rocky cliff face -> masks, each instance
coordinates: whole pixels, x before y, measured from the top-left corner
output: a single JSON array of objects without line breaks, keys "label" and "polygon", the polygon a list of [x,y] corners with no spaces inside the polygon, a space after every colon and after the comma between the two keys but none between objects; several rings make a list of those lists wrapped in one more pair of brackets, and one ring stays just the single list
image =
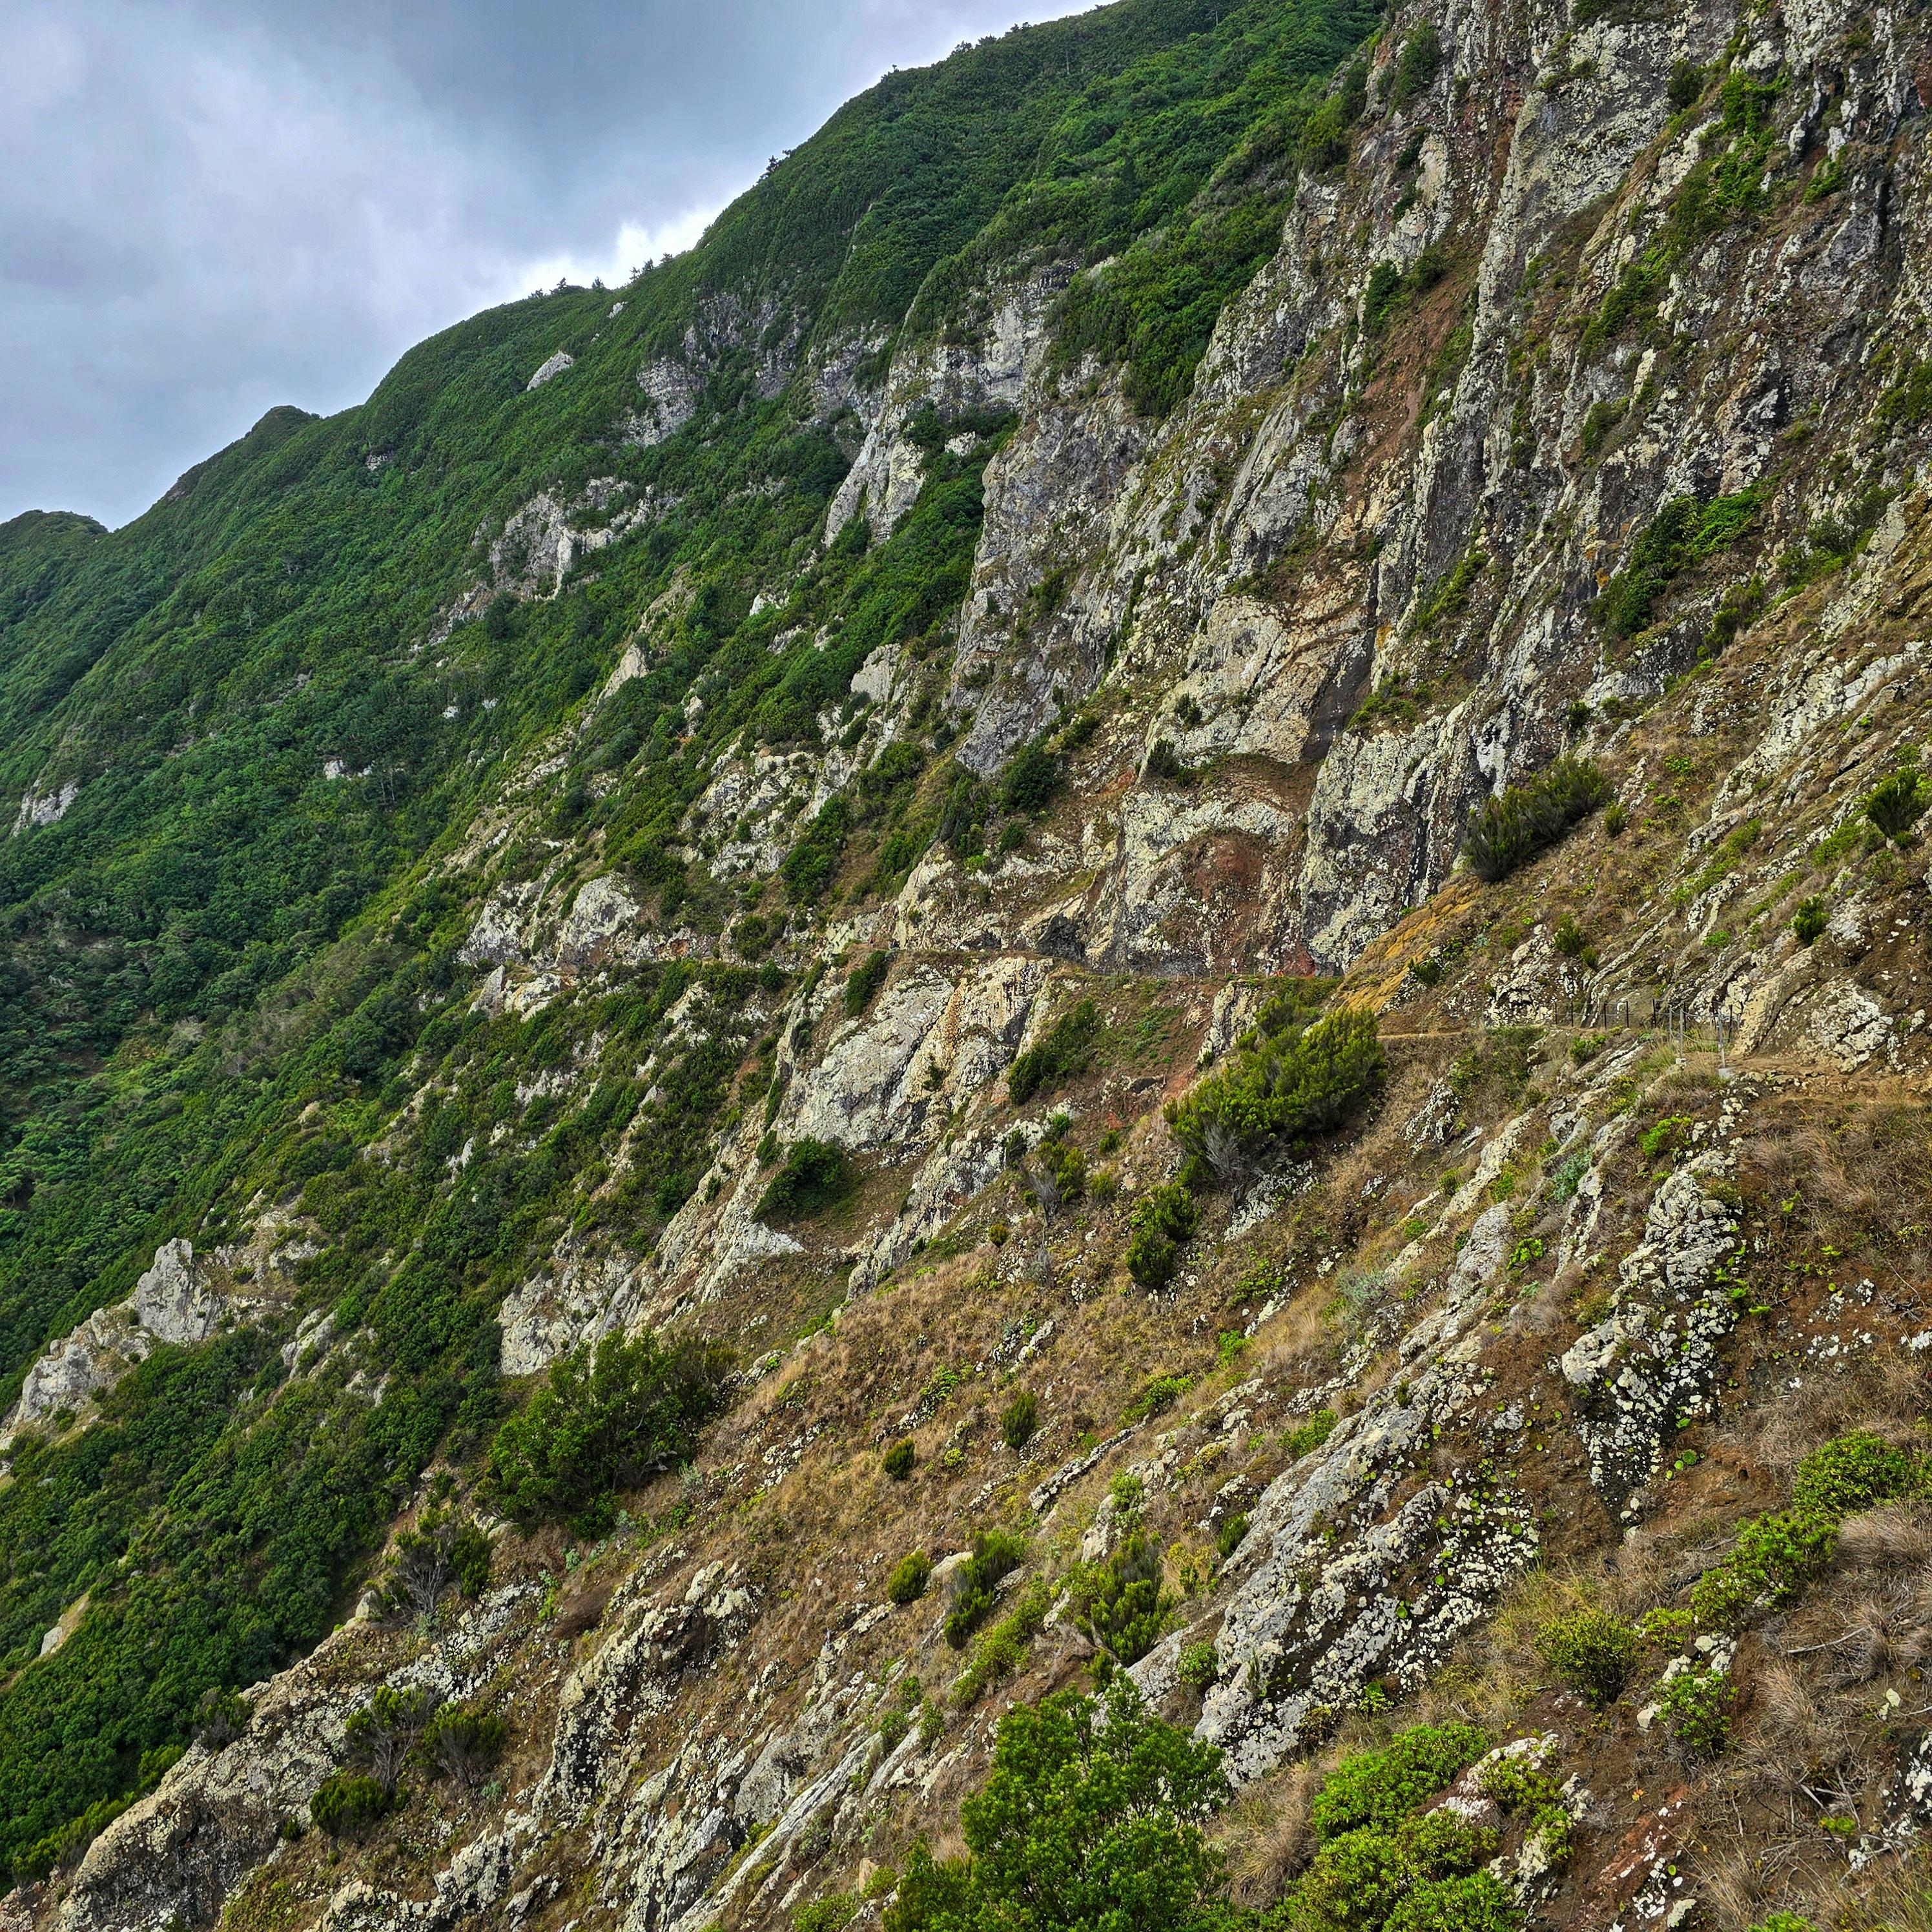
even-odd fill
[{"label": "rocky cliff face", "polygon": [[[346,1928],[782,1926],[820,1898],[870,1923],[908,1846],[955,1841],[1012,1701],[1084,1681],[1096,1651],[1070,1587],[1140,1525],[1166,1551],[1164,1626],[1129,1675],[1170,1720],[1224,1752],[1238,1796],[1220,1826],[1238,1900],[1265,1908],[1307,1858],[1308,1768],[1424,1718],[1474,1716],[1561,1792],[1556,1830],[1502,1828],[1510,1908],[1539,1923],[1749,1923],[1907,1886],[1927,1798],[1915,1755],[1926,1526],[1918,1504],[1854,1516],[1801,1588],[1766,1587],[1754,1621],[1696,1636],[1682,1598],[1818,1442],[1848,1429],[1909,1439],[1924,1402],[1926,879],[1911,801],[1927,726],[1932,620],[1932,40],[1922,8],[1407,9],[1393,14],[1336,97],[1360,91],[1330,154],[1306,143],[1278,241],[1225,306],[1190,390],[1163,416],[1100,349],[1066,349],[1070,302],[1119,265],[989,251],[958,311],[874,337],[746,307],[666,347],[638,373],[627,433],[668,448],[723,357],[840,426],[852,464],[766,604],[862,518],[876,548],[916,520],[947,465],[982,465],[983,521],[944,621],[879,643],[826,700],[817,731],[720,744],[663,850],[706,884],[691,905],[614,835],[559,817],[588,745],[677,650],[694,592],[658,591],[569,720],[493,781],[434,868],[461,909],[464,1025],[550,1027],[551,1053],[506,1077],[552,1119],[625,1080],[643,1097],[581,1142],[584,1208],[496,1310],[506,1376],[532,1376],[580,1346],[647,1325],[734,1342],[746,1371],[692,1466],[627,1497],[601,1536],[496,1526],[494,1582],[399,1619],[373,1594],[312,1653],[250,1691],[232,1734],[207,1731],[76,1865],[16,1892],[10,1922]],[[1276,976],[1340,977],[1335,1003],[1378,1016],[1388,1076],[1377,1100],[1326,1138],[1214,1163],[1177,1272],[1151,1294],[1125,1270],[1136,1203],[1183,1169],[1165,1105],[1208,1070],[1241,1062]],[[211,1268],[180,1243],[30,1370],[8,1426],[85,1408],[156,1340],[199,1346],[220,1325],[263,1327],[292,1376],[334,1375],[380,1406],[386,1380],[356,1319],[302,1307],[298,1263],[332,1238],[302,1194]],[[405,1807],[357,1838],[317,1829],[309,1808],[379,1686],[500,1715],[510,1741],[487,1776],[420,1780]],[[505,505],[436,628],[562,594],[574,562],[671,514],[626,485]],[[1473,815],[1564,758],[1589,760],[1607,782],[1600,809],[1486,880],[1460,862]],[[1627,1694],[1597,1709],[1553,1661],[1550,1618],[1592,1604],[1649,1622]],[[979,1528],[1004,1523],[1028,1540],[1000,1591],[998,1654],[949,1646],[944,1574]],[[378,1146],[393,1166],[496,1076],[419,1047]],[[896,866],[866,844],[897,753],[929,806],[927,838]],[[827,1212],[786,1214],[770,1190],[801,1144],[840,1150],[850,1187]],[[514,1112],[436,1143],[449,1190],[498,1142],[538,1158]],[[1718,1687],[1724,1744],[1690,1736],[1664,1693],[1674,1678]],[[640,976],[676,964],[688,989],[628,1032],[616,1004]],[[732,1104],[693,1126],[676,1100],[693,1068],[731,1083]],[[939,1565],[928,1595],[891,1600],[886,1581],[908,1552]],[[825,826],[835,892],[802,890],[796,855]],[[676,1168],[641,1232],[609,1204]],[[1040,1425],[1008,1444],[998,1418],[1017,1391]],[[475,1467],[405,1498],[400,1530]],[[560,354],[530,377],[548,392],[584,371]],[[1898,771],[1905,821],[1866,802]],[[890,1443],[916,1445],[914,1473],[882,1471]]]}]

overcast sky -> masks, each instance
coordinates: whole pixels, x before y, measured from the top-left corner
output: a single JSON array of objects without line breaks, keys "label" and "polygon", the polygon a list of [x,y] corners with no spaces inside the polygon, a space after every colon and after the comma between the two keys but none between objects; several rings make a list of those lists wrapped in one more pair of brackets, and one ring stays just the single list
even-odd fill
[{"label": "overcast sky", "polygon": [[0,520],[28,508],[80,509],[116,525],[146,508],[177,476],[282,402],[326,413],[360,400],[411,343],[480,308],[558,280],[618,279],[646,259],[690,245],[711,215],[846,99],[888,69],[938,58],[962,38],[1083,10],[1092,0],[5,0],[0,5]]}]

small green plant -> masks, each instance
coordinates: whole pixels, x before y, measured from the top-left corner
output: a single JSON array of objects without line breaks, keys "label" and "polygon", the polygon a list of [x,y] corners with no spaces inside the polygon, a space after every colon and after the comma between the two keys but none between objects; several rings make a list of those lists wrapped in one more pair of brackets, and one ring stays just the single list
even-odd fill
[{"label": "small green plant", "polygon": [[1155,1189],[1136,1204],[1129,1218],[1133,1230],[1124,1258],[1130,1276],[1150,1294],[1167,1287],[1178,1271],[1179,1247],[1191,1237],[1199,1222],[1199,1209],[1190,1191],[1178,1182],[1170,1182]]},{"label": "small green plant", "polygon": [[1002,1438],[1008,1448],[1017,1452],[1024,1450],[1036,1432],[1038,1426],[1038,1403],[1036,1396],[1030,1390],[1018,1391],[1003,1412],[1000,1420]]},{"label": "small green plant", "polygon": [[326,1778],[310,1800],[310,1817],[316,1826],[332,1838],[360,1838],[393,1808],[393,1796],[374,1778],[365,1774],[340,1769]]},{"label": "small green plant", "polygon": [[1467,1766],[1490,1748],[1488,1736],[1476,1726],[1457,1724],[1439,1726],[1419,1726],[1400,1734],[1388,1746],[1347,1755],[1324,1780],[1312,1808],[1312,1822],[1318,1837],[1324,1841],[1368,1826],[1387,1832],[1445,1787]]},{"label": "small green plant", "polygon": [[1826,902],[1821,896],[1814,894],[1803,899],[1796,908],[1792,920],[1792,930],[1799,944],[1808,947],[1825,933],[1828,924],[1828,914]]},{"label": "small green plant", "polygon": [[896,1606],[906,1606],[923,1597],[928,1588],[932,1569],[931,1561],[923,1551],[914,1551],[902,1558],[892,1572],[886,1586],[889,1600]]},{"label": "small green plant", "polygon": [[1076,1578],[1072,1591],[1075,1622],[1124,1667],[1137,1662],[1152,1648],[1163,1632],[1174,1600],[1163,1588],[1164,1562],[1161,1543],[1138,1524],[1134,1522],[1104,1564],[1086,1567]]},{"label": "small green plant", "polygon": [[1165,1412],[1192,1386],[1190,1378],[1180,1375],[1164,1375],[1151,1378],[1139,1394],[1121,1413],[1124,1423],[1138,1423]]},{"label": "small green plant", "polygon": [[481,1784],[506,1749],[509,1735],[507,1721],[498,1713],[447,1706],[436,1712],[424,1729],[418,1749],[421,1756],[438,1773],[470,1790]]},{"label": "small green plant", "polygon": [[1180,1682],[1197,1689],[1206,1690],[1216,1681],[1219,1673],[1219,1660],[1214,1643],[1203,1641],[1186,1645],[1181,1648],[1177,1666],[1177,1675]]},{"label": "small green plant", "polygon": [[1916,769],[1906,768],[1894,772],[1877,785],[1865,801],[1863,814],[1888,840],[1902,842],[1932,801],[1932,788]]},{"label": "small green plant", "polygon": [[1334,1408],[1324,1407],[1283,1434],[1282,1446],[1291,1460],[1298,1460],[1323,1445],[1337,1426],[1340,1418]]},{"label": "small green plant", "polygon": [[943,1628],[946,1640],[955,1649],[962,1648],[991,1610],[999,1582],[1025,1562],[1029,1550],[1024,1538],[996,1527],[976,1532],[968,1557],[953,1573],[950,1608]]},{"label": "small green plant", "polygon": [[237,1692],[212,1687],[202,1694],[196,1707],[194,1735],[196,1741],[209,1750],[220,1750],[244,1734],[252,1718],[253,1709],[248,1700]]},{"label": "small green plant", "polygon": [[1796,1512],[1820,1514],[1835,1520],[1897,1498],[1922,1492],[1925,1486],[1924,1466],[1918,1457],[1867,1432],[1856,1432],[1823,1444],[1802,1461],[1794,1478],[1792,1504]]},{"label": "small green plant", "polygon": [[1597,1609],[1586,1608],[1546,1621],[1538,1630],[1535,1642],[1539,1654],[1560,1678],[1581,1692],[1594,1708],[1602,1708],[1619,1696],[1636,1661],[1640,1642],[1634,1630],[1609,1613]]},{"label": "small green plant", "polygon": [[1474,813],[1465,834],[1463,850],[1478,877],[1491,883],[1499,881],[1566,835],[1574,826],[1609,799],[1610,782],[1591,760],[1565,756],[1532,780],[1509,786]]},{"label": "small green plant", "polygon": [[906,1438],[892,1445],[882,1457],[882,1466],[886,1474],[894,1481],[904,1481],[909,1478],[916,1464],[916,1454],[914,1443],[910,1438]]},{"label": "small green plant", "polygon": [[1217,1556],[1225,1563],[1239,1547],[1246,1538],[1250,1527],[1250,1518],[1244,1514],[1228,1517],[1217,1529],[1215,1539]]},{"label": "small green plant", "polygon": [[857,1190],[857,1178],[847,1152],[837,1144],[807,1137],[788,1148],[782,1166],[766,1189],[756,1210],[760,1220],[806,1220],[849,1198]]},{"label": "small green plant", "polygon": [[1084,1072],[1090,1061],[1100,1025],[1097,1007],[1091,1000],[1083,1000],[1054,1022],[1039,1042],[1018,1054],[1008,1072],[1008,1094],[1014,1106],[1024,1106],[1037,1094]]},{"label": "small green plant", "polygon": [[951,1700],[960,1709],[970,1706],[992,1685],[1013,1675],[1024,1665],[1028,1648],[1053,1606],[1054,1592],[1042,1578],[1036,1578],[1029,1584],[1008,1615],[980,1636],[965,1670],[951,1688]]},{"label": "small green plant", "polygon": [[848,973],[842,992],[842,1007],[848,1017],[856,1017],[866,1012],[887,977],[892,962],[891,952],[882,949],[869,952]]},{"label": "small green plant", "polygon": [[830,1894],[795,1910],[792,1919],[793,1932],[842,1932],[858,1916],[862,1902],[855,1894],[842,1892]]},{"label": "small green plant", "polygon": [[1723,1748],[1730,1733],[1734,1696],[1729,1672],[1693,1666],[1677,1670],[1660,1687],[1655,1700],[1660,1720],[1686,1754],[1697,1757],[1714,1756]]}]

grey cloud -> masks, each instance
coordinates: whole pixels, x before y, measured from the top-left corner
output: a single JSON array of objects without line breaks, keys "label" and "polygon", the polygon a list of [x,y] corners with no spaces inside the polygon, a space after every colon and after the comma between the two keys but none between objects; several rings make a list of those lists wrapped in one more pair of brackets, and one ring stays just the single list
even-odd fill
[{"label": "grey cloud", "polygon": [[[614,272],[692,235],[701,220],[888,67],[938,58],[960,39],[1004,29],[1016,16],[1016,0],[15,0],[0,18],[0,518],[29,507],[80,508],[114,524],[140,512],[178,474],[281,401],[327,412],[360,399],[411,342],[465,314],[566,273]],[[1091,0],[1035,3],[1030,18],[1079,11]]]}]

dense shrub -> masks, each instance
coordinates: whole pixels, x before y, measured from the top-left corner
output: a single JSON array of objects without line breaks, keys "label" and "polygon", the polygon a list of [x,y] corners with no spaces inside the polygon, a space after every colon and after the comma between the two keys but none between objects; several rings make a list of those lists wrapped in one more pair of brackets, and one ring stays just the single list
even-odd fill
[{"label": "dense shrub", "polygon": [[1637,538],[1626,568],[1611,578],[1594,607],[1606,629],[1617,638],[1630,638],[1648,627],[1662,598],[1682,572],[1729,547],[1742,536],[1754,519],[1766,494],[1762,485],[1702,502],[1691,496],[1678,497],[1665,503]]},{"label": "dense shrub", "polygon": [[1052,803],[1064,780],[1065,759],[1039,739],[1020,747],[1009,761],[1000,778],[1000,798],[1002,808],[1008,812],[1033,814],[1044,812]]},{"label": "dense shrub", "polygon": [[842,1932],[856,1917],[861,1908],[861,1900],[850,1893],[832,1893],[796,1909],[792,1918],[793,1932]]},{"label": "dense shrub", "polygon": [[930,1580],[933,1565],[924,1551],[914,1551],[902,1558],[891,1574],[886,1588],[890,1602],[902,1607],[923,1597]]},{"label": "dense shrub", "polygon": [[794,903],[814,905],[822,898],[837,872],[850,826],[850,810],[842,793],[825,801],[811,825],[794,844],[779,867],[780,874]]},{"label": "dense shrub", "polygon": [[806,1137],[790,1145],[783,1163],[760,1198],[757,1211],[760,1220],[805,1220],[850,1197],[856,1190],[858,1179],[848,1154],[838,1144]]},{"label": "dense shrub", "polygon": [[310,1814],[314,1824],[332,1838],[358,1838],[388,1813],[393,1804],[392,1795],[375,1779],[364,1774],[339,1770],[325,1779],[310,1800]]},{"label": "dense shrub", "polygon": [[1660,1723],[1687,1755],[1697,1758],[1715,1755],[1728,1740],[1736,1690],[1729,1671],[1694,1666],[1676,1670],[1660,1687],[1654,1698]]},{"label": "dense shrub", "polygon": [[1165,1412],[1192,1386],[1191,1378],[1184,1374],[1164,1374],[1150,1379],[1139,1394],[1123,1411],[1122,1420],[1130,1424]]},{"label": "dense shrub", "polygon": [[915,1466],[916,1457],[915,1445],[911,1438],[906,1438],[893,1444],[886,1453],[882,1460],[882,1466],[886,1474],[894,1480],[902,1481],[908,1478]]},{"label": "dense shrub", "polygon": [[212,1687],[204,1693],[196,1708],[194,1736],[196,1742],[211,1750],[220,1750],[244,1732],[253,1717],[252,1706],[238,1692]]},{"label": "dense shrub", "polygon": [[1864,814],[1873,825],[1889,840],[1903,840],[1932,801],[1932,788],[1916,770],[1908,769],[1895,771],[1880,782],[1865,800]]},{"label": "dense shrub", "polygon": [[1792,1503],[1795,1511],[1820,1514],[1834,1520],[1919,1491],[1924,1486],[1925,1466],[1918,1457],[1868,1432],[1856,1432],[1821,1445],[1802,1460],[1794,1478]]},{"label": "dense shrub", "polygon": [[1202,1829],[1228,1797],[1218,1752],[1149,1714],[1129,1680],[1117,1677],[1104,1701],[1064,1691],[1033,1707],[1020,1706],[1001,1720],[988,1781],[961,1809],[967,1856],[936,1862],[922,1844],[914,1848],[884,1922],[885,1932],[975,1932],[975,1928],[1024,1925],[1030,1932],[1093,1932],[1093,1928],[1144,1932],[1205,1932],[1220,1873]]},{"label": "dense shrub", "polygon": [[1180,1682],[1197,1689],[1206,1690],[1218,1679],[1220,1665],[1216,1650],[1213,1642],[1202,1641],[1183,1646],[1177,1664],[1177,1676]]},{"label": "dense shrub", "polygon": [[1131,1522],[1120,1543],[1103,1564],[1086,1566],[1074,1581],[1072,1608],[1077,1624],[1121,1666],[1131,1666],[1146,1654],[1163,1634],[1174,1599],[1162,1590],[1163,1558],[1160,1542],[1138,1523]]},{"label": "dense shrub", "polygon": [[1802,945],[1810,947],[1827,929],[1829,916],[1826,902],[1821,896],[1814,894],[1803,899],[1796,910],[1791,924],[1794,935]]},{"label": "dense shrub", "polygon": [[892,956],[884,948],[870,952],[848,973],[842,992],[842,1007],[848,1017],[857,1017],[865,1012],[883,986],[890,970]]},{"label": "dense shrub", "polygon": [[1092,1000],[1083,999],[1054,1022],[1039,1041],[1017,1055],[1008,1073],[1008,1093],[1014,1105],[1023,1106],[1038,1093],[1086,1070],[1100,1028],[1097,1009]]},{"label": "dense shrub", "polygon": [[1030,1642],[1040,1631],[1053,1606],[1055,1592],[1043,1578],[1036,1577],[1029,1583],[1008,1613],[978,1637],[967,1666],[951,1688],[951,1701],[961,1709],[968,1707],[993,1685],[1013,1675],[1024,1664]]},{"label": "dense shrub", "polygon": [[1562,837],[1610,796],[1610,782],[1589,760],[1564,756],[1535,778],[1509,786],[1474,812],[1466,831],[1463,849],[1472,868],[1486,881],[1498,882]]},{"label": "dense shrub", "polygon": [[1616,1618],[1598,1609],[1586,1608],[1546,1621],[1537,1633],[1536,1648],[1558,1677],[1582,1692],[1593,1706],[1600,1708],[1619,1696],[1639,1655],[1640,1641],[1635,1631]]},{"label": "dense shrub", "polygon": [[1433,24],[1425,21],[1414,28],[1406,38],[1394,65],[1389,96],[1391,105],[1400,108],[1432,86],[1442,65],[1442,52],[1439,35]]},{"label": "dense shrub", "polygon": [[1390,1832],[1412,1812],[1448,1786],[1460,1772],[1489,1749],[1490,1742],[1484,1731],[1472,1725],[1456,1724],[1439,1726],[1418,1726],[1400,1734],[1386,1747],[1349,1754],[1329,1774],[1314,1802],[1311,1816],[1318,1837],[1324,1840],[1366,1826]]},{"label": "dense shrub", "polygon": [[614,1492],[689,1460],[703,1424],[721,1408],[731,1369],[730,1353],[721,1346],[689,1340],[665,1346],[649,1332],[628,1340],[614,1337],[558,1359],[522,1414],[504,1422],[488,1454],[488,1480],[508,1515],[526,1526],[544,1520],[568,1520],[583,1534],[599,1533],[613,1517]]},{"label": "dense shrub", "polygon": [[1157,1186],[1136,1204],[1129,1217],[1133,1230],[1124,1258],[1130,1276],[1140,1286],[1152,1294],[1167,1287],[1178,1271],[1179,1248],[1192,1236],[1198,1223],[1200,1210],[1190,1192],[1177,1181]]},{"label": "dense shrub", "polygon": [[428,1510],[416,1528],[398,1533],[394,1555],[380,1595],[384,1607],[392,1616],[424,1617],[433,1616],[445,1594],[454,1588],[473,1600],[488,1586],[492,1554],[488,1534],[473,1518],[459,1519],[445,1508]]},{"label": "dense shrub", "polygon": [[1272,1034],[1258,1029],[1240,1048],[1233,1064],[1203,1079],[1166,1112],[1178,1144],[1226,1178],[1272,1148],[1298,1149],[1348,1121],[1380,1088],[1384,1076],[1385,1060],[1375,1015],[1364,1008],[1345,1007],[1303,1028],[1288,1023]]},{"label": "dense shrub", "polygon": [[364,1706],[350,1715],[345,1724],[346,1748],[351,1766],[374,1779],[387,1795],[394,1793],[404,1764],[439,1712],[437,1700],[430,1692],[419,1688],[402,1689],[385,1684],[376,1688]]},{"label": "dense shrub", "polygon": [[1017,1452],[1024,1449],[1036,1432],[1038,1425],[1038,1401],[1031,1390],[1022,1390],[1016,1394],[1003,1412],[1000,1420],[1002,1437],[1008,1448]]},{"label": "dense shrub", "polygon": [[976,1532],[968,1557],[952,1574],[950,1610],[943,1628],[946,1641],[953,1648],[962,1648],[991,1610],[998,1583],[1025,1562],[1028,1552],[1024,1538],[998,1528]]},{"label": "dense shrub", "polygon": [[509,1738],[506,1720],[498,1713],[449,1706],[439,1711],[425,1728],[419,1748],[422,1756],[441,1775],[446,1776],[469,1790],[480,1784],[500,1759]]}]

